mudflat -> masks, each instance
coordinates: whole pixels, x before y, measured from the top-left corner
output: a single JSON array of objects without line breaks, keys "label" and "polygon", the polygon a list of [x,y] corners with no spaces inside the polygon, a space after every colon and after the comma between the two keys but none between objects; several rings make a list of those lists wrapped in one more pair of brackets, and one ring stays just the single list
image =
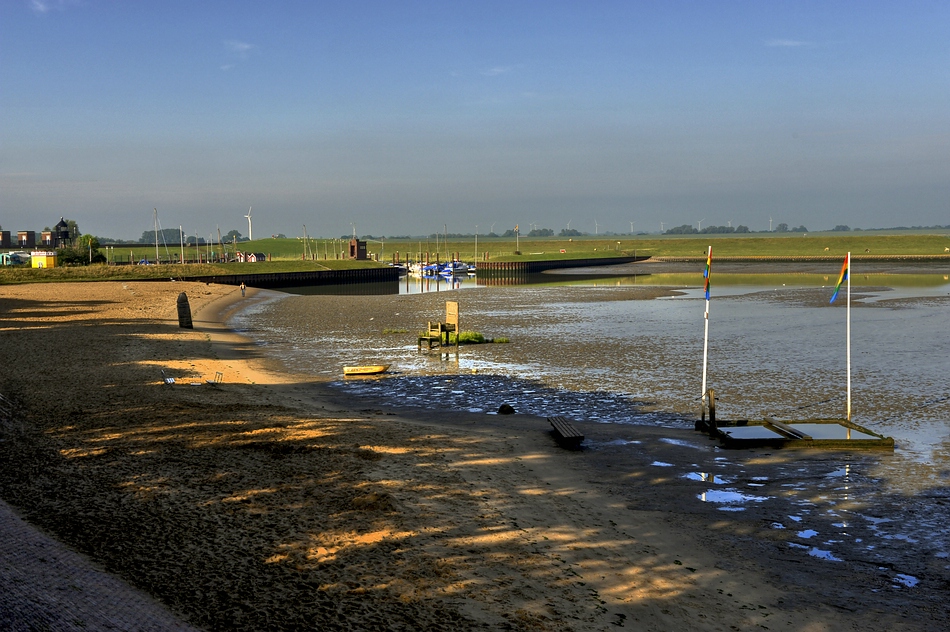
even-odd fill
[{"label": "mudflat", "polygon": [[[222,325],[229,312],[262,297],[235,287],[167,282],[4,285],[0,290],[0,392],[7,402],[0,413],[0,497],[29,522],[159,601],[185,621],[203,630],[508,629],[541,630],[928,630],[949,628],[945,571],[922,559],[913,578],[859,557],[836,561],[810,554],[791,528],[775,528],[787,515],[756,514],[754,499],[746,512],[723,511],[715,502],[697,502],[697,495],[712,493],[719,464],[726,457],[749,482],[781,493],[780,482],[792,467],[801,479],[837,467],[840,455],[753,451],[722,456],[700,434],[678,429],[577,422],[591,448],[575,452],[558,448],[544,419],[525,415],[488,415],[433,408],[395,411],[370,400],[344,398],[314,377],[276,369],[263,348]],[[176,300],[182,291],[189,299],[195,329],[178,328]],[[671,476],[673,470],[695,470],[693,477]],[[854,454],[851,463],[880,457]]]}]

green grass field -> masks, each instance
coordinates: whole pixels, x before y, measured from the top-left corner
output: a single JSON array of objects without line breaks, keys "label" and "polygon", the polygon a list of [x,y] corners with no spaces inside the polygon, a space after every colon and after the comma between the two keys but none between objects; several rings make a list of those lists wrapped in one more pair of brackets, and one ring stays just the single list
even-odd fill
[{"label": "green grass field", "polygon": [[[427,251],[430,261],[451,259],[456,252],[463,261],[481,260],[486,255],[491,261],[519,261],[634,256],[702,257],[710,244],[716,257],[740,256],[769,257],[842,256],[849,251],[858,256],[945,255],[950,247],[950,231],[942,234],[920,234],[909,231],[894,233],[854,231],[808,234],[777,234],[666,236],[630,236],[555,238],[521,238],[518,243],[520,255],[515,253],[515,239],[479,237],[477,257],[474,240],[439,242],[437,251],[435,241],[409,240],[370,241],[367,253],[381,262],[391,262],[398,252],[399,260],[425,258]],[[341,240],[312,240],[306,247],[300,239],[267,239],[238,243],[242,251],[266,253],[273,260],[262,263],[130,265],[99,265],[36,270],[22,266],[0,268],[0,283],[84,280],[124,280],[249,273],[268,273],[369,267],[381,264],[373,261],[356,261],[340,258],[347,243]],[[137,246],[123,256],[123,261],[147,259],[154,260],[155,246]],[[118,251],[107,252],[112,260],[118,259]],[[159,250],[162,258],[176,254]],[[311,260],[304,260],[305,247]],[[186,249],[185,256],[195,256]]]},{"label": "green grass field", "polygon": [[[667,236],[628,236],[564,238],[520,238],[518,245],[520,254],[515,254],[515,239],[479,238],[477,256],[474,239],[463,242],[449,240],[447,244],[439,244],[439,260],[444,260],[453,253],[458,253],[463,261],[481,260],[486,252],[490,260],[537,260],[626,256],[702,256],[710,244],[718,256],[805,256],[842,255],[849,251],[856,254],[889,255],[928,255],[945,254],[944,249],[950,247],[950,234],[883,234],[875,232],[836,233],[769,235],[759,233],[743,236],[723,235]],[[431,261],[435,259],[435,244],[408,240],[387,240],[381,253],[379,243],[369,243],[369,251],[388,262],[397,251],[404,262],[407,254],[414,260],[428,249]]]},{"label": "green grass field", "polygon": [[[944,248],[950,247],[950,231],[943,233],[920,234],[909,231],[890,233],[871,231],[853,231],[802,234],[796,233],[775,234],[666,236],[657,235],[559,238],[520,238],[517,243],[511,238],[478,238],[477,251],[474,239],[441,241],[411,239],[371,241],[367,244],[368,253],[387,263],[398,253],[400,260],[424,258],[426,251],[433,262],[437,255],[442,262],[456,253],[465,261],[480,260],[486,252],[490,259],[517,260],[627,256],[645,254],[655,256],[692,256],[704,254],[707,245],[713,245],[715,252],[722,256],[819,256],[827,254],[842,254],[848,251],[859,254],[902,255],[944,254]],[[302,260],[305,246],[299,239],[268,239],[238,244],[244,251],[268,253],[275,260],[293,259]],[[334,261],[333,253],[342,251],[347,245],[340,240],[311,240],[308,253],[318,253],[317,262]]]}]

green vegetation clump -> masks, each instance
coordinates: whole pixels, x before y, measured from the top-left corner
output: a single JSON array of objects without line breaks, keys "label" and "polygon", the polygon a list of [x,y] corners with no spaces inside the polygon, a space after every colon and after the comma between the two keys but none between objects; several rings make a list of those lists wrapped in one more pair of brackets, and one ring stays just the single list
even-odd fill
[{"label": "green vegetation clump", "polygon": [[510,342],[508,338],[506,337],[500,337],[498,338],[492,339],[491,342],[501,344]]},{"label": "green vegetation clump", "polygon": [[391,328],[387,328],[382,331],[383,335],[390,334],[403,334],[408,333],[408,329]]},{"label": "green vegetation clump", "polygon": [[[485,337],[480,333],[472,331],[462,331],[458,337],[458,344],[481,344],[486,342]],[[456,333],[449,333],[449,344],[456,344]]]}]

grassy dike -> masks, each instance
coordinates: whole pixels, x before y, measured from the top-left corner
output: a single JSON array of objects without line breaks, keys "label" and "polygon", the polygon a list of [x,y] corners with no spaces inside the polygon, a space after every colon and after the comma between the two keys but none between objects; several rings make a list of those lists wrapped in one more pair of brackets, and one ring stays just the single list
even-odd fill
[{"label": "grassy dike", "polygon": [[[430,261],[450,259],[456,253],[465,261],[481,260],[487,255],[489,261],[522,261],[630,256],[675,257],[701,257],[711,244],[717,257],[807,257],[838,256],[850,251],[857,256],[884,257],[907,256],[950,256],[950,232],[922,234],[909,231],[890,233],[871,231],[777,234],[662,236],[653,235],[559,238],[520,238],[517,243],[509,238],[479,238],[477,258],[474,240],[440,242],[436,251],[435,240],[390,240],[368,242],[368,253],[383,263],[329,258],[303,259],[304,247],[299,239],[266,239],[241,243],[242,251],[267,253],[272,261],[258,263],[137,265],[66,267],[47,269],[34,269],[18,266],[0,268],[0,283],[96,280],[137,280],[222,275],[352,269],[378,266],[390,261],[398,254],[400,261],[422,257],[428,252]],[[312,240],[308,252],[334,252],[341,240]],[[142,246],[131,249],[135,258],[154,254],[154,247]]]},{"label": "grassy dike", "polygon": [[187,277],[318,271],[323,270],[344,270],[377,267],[383,265],[372,261],[331,260],[318,262],[295,260],[276,260],[271,262],[255,263],[188,264],[136,265],[117,265],[96,264],[88,266],[62,267],[46,269],[35,269],[25,266],[9,266],[0,268],[0,284],[11,283],[90,281],[122,281],[172,279]]},{"label": "grassy dike", "polygon": [[[400,260],[424,258],[427,251],[431,260],[445,261],[457,253],[463,261],[482,260],[486,252],[489,260],[518,261],[589,258],[642,255],[679,257],[702,255],[707,245],[713,245],[715,252],[722,256],[817,256],[842,254],[850,251],[857,255],[869,250],[871,255],[944,255],[944,248],[950,247],[950,231],[923,234],[911,231],[890,232],[866,231],[843,232],[766,234],[754,233],[743,235],[641,235],[591,236],[568,238],[531,238],[523,236],[519,239],[479,236],[476,249],[475,239],[439,241],[414,239],[376,240],[367,242],[368,253],[383,262],[390,262],[397,253]],[[268,239],[239,244],[243,250],[268,253],[273,260],[302,260],[305,248],[299,239]],[[325,252],[333,253],[340,240],[311,240],[309,252],[318,252],[317,263],[331,265],[340,261],[320,256]]]}]

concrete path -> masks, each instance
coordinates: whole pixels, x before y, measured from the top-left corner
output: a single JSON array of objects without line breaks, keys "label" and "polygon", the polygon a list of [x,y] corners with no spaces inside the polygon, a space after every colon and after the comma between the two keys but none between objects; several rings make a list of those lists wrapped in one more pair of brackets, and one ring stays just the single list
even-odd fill
[{"label": "concrete path", "polygon": [[9,505],[0,500],[0,630],[18,632],[43,630],[56,631],[84,631],[113,630],[150,632],[167,630],[197,632],[196,628],[185,623],[150,596],[95,566],[91,561],[43,533],[21,519]]}]

